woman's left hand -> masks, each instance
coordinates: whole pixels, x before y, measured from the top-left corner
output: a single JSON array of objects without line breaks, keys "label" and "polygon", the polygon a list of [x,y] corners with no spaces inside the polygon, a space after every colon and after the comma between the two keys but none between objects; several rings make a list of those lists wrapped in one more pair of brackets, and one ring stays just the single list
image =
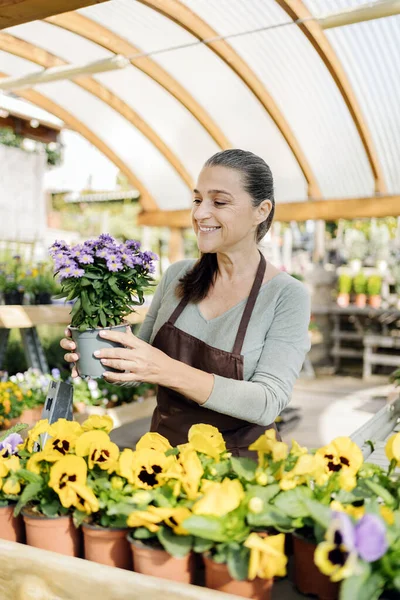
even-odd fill
[{"label": "woman's left hand", "polygon": [[[99,335],[104,339],[119,343],[125,347],[105,348],[95,352],[94,355],[100,359],[105,368],[104,378],[113,383],[124,382],[144,382],[158,384],[163,373],[167,372],[168,366],[171,359],[164,353],[133,335],[128,326],[126,333],[120,332],[114,332],[107,330],[101,331]],[[111,372],[107,371],[108,366],[122,372]]]}]

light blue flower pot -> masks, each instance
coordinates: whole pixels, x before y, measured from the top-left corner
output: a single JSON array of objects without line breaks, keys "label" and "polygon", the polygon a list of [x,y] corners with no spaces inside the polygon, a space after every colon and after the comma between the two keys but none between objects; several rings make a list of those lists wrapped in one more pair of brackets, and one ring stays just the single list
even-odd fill
[{"label": "light blue flower pot", "polygon": [[110,371],[119,372],[114,369],[105,366],[101,363],[101,359],[94,357],[94,351],[109,347],[121,347],[121,344],[106,340],[99,336],[100,331],[108,330],[125,332],[127,325],[123,324],[117,326],[101,328],[91,329],[81,332],[76,328],[70,327],[73,341],[76,343],[79,359],[76,365],[77,370],[80,377],[102,378],[105,371]]}]

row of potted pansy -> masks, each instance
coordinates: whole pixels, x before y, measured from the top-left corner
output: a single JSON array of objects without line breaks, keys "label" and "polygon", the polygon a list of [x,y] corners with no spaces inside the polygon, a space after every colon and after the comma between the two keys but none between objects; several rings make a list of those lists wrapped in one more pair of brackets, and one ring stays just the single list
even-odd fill
[{"label": "row of potted pansy", "polygon": [[[32,425],[40,419],[48,391],[51,382],[60,380],[60,370],[52,369],[51,374],[44,374],[38,369],[30,368],[26,371],[10,376],[5,372],[0,372],[0,430],[7,429],[16,423],[21,422]],[[108,409],[138,400],[141,400],[154,393],[154,385],[144,383],[134,388],[113,385],[103,380],[83,379],[79,377],[68,380],[73,386],[74,405],[77,412],[87,413],[93,407],[99,407],[103,409]]]},{"label": "row of potted pansy", "polygon": [[10,305],[19,305],[25,302],[31,304],[50,304],[52,296],[60,291],[60,287],[54,276],[52,267],[49,263],[43,262],[38,262],[34,264],[23,261],[19,255],[15,255],[0,263],[0,293],[2,294],[4,303]]},{"label": "row of potted pansy", "polygon": [[[149,433],[142,437],[135,449],[120,450],[109,438],[112,422],[109,417],[92,416],[82,424],[61,420],[51,425],[45,420],[37,422],[23,443],[18,433],[9,434],[0,444],[0,537],[22,542],[24,534],[29,545],[81,557],[81,531],[84,539],[84,556],[88,559],[145,573],[179,581],[200,583],[200,562],[205,565],[205,586],[247,597],[268,599],[274,579],[286,576],[288,556],[294,554],[294,583],[301,592],[313,594],[324,600],[372,600],[387,592],[398,594],[400,587],[400,488],[396,468],[400,463],[400,433],[394,434],[387,443],[386,452],[391,464],[388,470],[363,462],[362,450],[347,437],[340,437],[316,451],[310,451],[293,441],[291,447],[277,440],[273,430],[268,430],[249,448],[257,453],[258,460],[234,457],[226,449],[222,434],[212,426],[200,424],[190,428],[187,443],[174,448],[159,434]],[[35,452],[44,435],[49,437],[44,447]]]}]

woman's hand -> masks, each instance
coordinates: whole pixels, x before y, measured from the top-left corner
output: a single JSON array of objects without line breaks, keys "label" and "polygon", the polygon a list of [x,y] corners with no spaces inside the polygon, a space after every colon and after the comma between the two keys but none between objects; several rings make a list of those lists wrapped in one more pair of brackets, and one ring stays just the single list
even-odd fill
[{"label": "woman's hand", "polygon": [[64,333],[66,337],[60,341],[60,346],[65,350],[70,351],[66,354],[64,356],[65,361],[73,364],[71,375],[73,378],[78,377],[78,373],[75,364],[79,359],[79,355],[73,350],[76,350],[76,346],[75,342],[71,338],[71,332],[69,328],[67,328]]},{"label": "woman's hand", "polygon": [[[125,347],[105,348],[95,352],[94,355],[99,358],[105,367],[104,378],[113,383],[124,382],[142,382],[159,384],[167,371],[171,360],[166,354],[133,335],[128,326],[126,333],[104,330],[99,333],[100,337],[119,343]],[[122,372],[120,373],[107,371],[108,366]]]}]

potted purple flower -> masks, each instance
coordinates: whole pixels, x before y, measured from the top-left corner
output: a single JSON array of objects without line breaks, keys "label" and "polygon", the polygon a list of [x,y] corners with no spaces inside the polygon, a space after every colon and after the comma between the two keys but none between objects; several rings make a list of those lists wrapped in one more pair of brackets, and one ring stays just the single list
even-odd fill
[{"label": "potted purple flower", "polygon": [[93,355],[96,350],[108,346],[117,346],[118,344],[99,338],[99,331],[110,328],[124,332],[127,325],[126,318],[133,310],[133,306],[144,304],[144,291],[153,284],[154,262],[158,257],[153,253],[148,251],[140,252],[140,242],[130,240],[120,244],[110,234],[102,234],[96,239],[87,241],[80,245],[69,246],[63,241],[57,241],[50,247],[50,254],[54,262],[55,273],[62,290],[58,297],[74,302],[71,312],[71,331],[80,358],[77,364],[77,369],[80,376],[84,377],[101,378],[104,371],[101,361]]}]

